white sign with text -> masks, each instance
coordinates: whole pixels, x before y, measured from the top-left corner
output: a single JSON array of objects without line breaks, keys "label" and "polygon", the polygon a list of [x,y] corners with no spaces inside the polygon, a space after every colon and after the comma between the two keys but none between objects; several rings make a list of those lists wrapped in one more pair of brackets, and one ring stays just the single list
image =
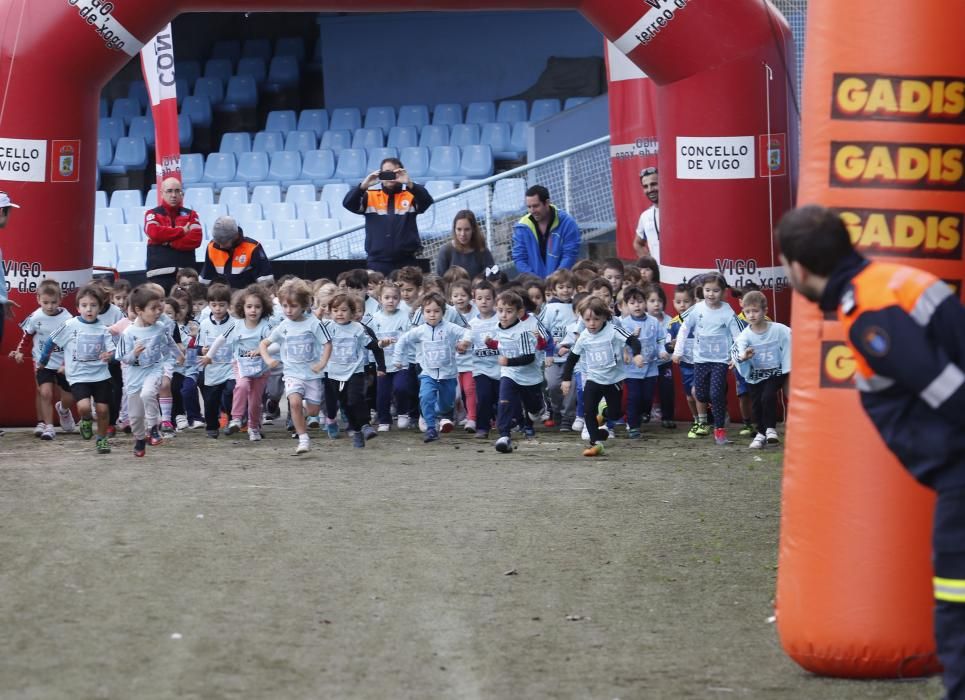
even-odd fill
[{"label": "white sign with text", "polygon": [[39,140],[8,138],[0,138],[0,181],[45,182],[46,176],[47,140]]},{"label": "white sign with text", "polygon": [[678,179],[752,179],[756,177],[755,136],[707,137],[697,137],[677,136],[676,141],[676,163]]}]

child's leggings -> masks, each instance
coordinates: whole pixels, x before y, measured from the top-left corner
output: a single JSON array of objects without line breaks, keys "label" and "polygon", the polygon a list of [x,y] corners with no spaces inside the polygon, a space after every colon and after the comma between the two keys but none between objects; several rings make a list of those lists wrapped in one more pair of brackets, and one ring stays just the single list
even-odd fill
[{"label": "child's leggings", "polygon": [[474,378],[471,371],[467,371],[458,373],[458,382],[462,395],[468,419],[475,422],[477,417],[476,402],[476,391]]},{"label": "child's leggings", "polygon": [[607,406],[622,406],[622,383],[608,385],[599,384],[587,379],[584,385],[584,416],[585,426],[589,432],[591,445],[607,438],[607,433],[600,429],[597,423],[597,409],[602,398],[606,400]]},{"label": "child's leggings", "polygon": [[694,364],[695,375],[694,380],[695,398],[702,403],[711,403],[713,407],[713,417],[715,428],[724,428],[727,415],[727,387],[728,365],[724,363],[708,362]]},{"label": "child's leggings", "polygon": [[260,430],[262,418],[262,399],[268,380],[269,375],[266,373],[256,377],[248,377],[236,376],[231,409],[231,418],[237,420],[242,420],[247,404],[248,429]]}]

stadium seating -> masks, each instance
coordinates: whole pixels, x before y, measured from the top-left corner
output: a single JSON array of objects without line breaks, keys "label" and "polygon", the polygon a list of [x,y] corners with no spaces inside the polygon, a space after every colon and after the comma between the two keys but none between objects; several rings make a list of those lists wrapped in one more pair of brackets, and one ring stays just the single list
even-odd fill
[{"label": "stadium seating", "polygon": [[315,132],[317,138],[321,138],[322,134],[329,129],[329,119],[327,111],[323,109],[307,109],[300,112],[297,122],[297,130],[310,130]]},{"label": "stadium seating", "polygon": [[145,214],[148,208],[144,206],[132,206],[124,208],[125,219],[128,224],[132,224],[137,226],[143,234]]},{"label": "stadium seating", "polygon": [[494,162],[492,150],[489,145],[470,145],[462,148],[462,158],[460,166],[460,172],[462,176],[473,178],[483,178],[491,176],[494,171]]},{"label": "stadium seating", "polygon": [[297,87],[300,79],[300,71],[298,61],[294,56],[277,55],[270,61],[266,83],[268,85],[273,85],[285,88],[292,88]]},{"label": "stadium seating", "polygon": [[97,161],[99,168],[110,164],[113,159],[113,146],[109,137],[99,137],[97,144]]},{"label": "stadium seating", "polygon": [[378,148],[383,146],[384,142],[383,132],[381,128],[361,128],[355,130],[352,142],[352,147],[365,149]]},{"label": "stadium seating", "polygon": [[246,186],[242,185],[232,185],[221,188],[219,203],[227,205],[230,209],[233,205],[249,203],[248,194],[248,190]]},{"label": "stadium seating", "polygon": [[228,211],[230,215],[239,221],[245,220],[249,221],[254,220],[259,220],[263,218],[264,213],[261,205],[257,203],[239,203],[228,204]]},{"label": "stadium seating", "polygon": [[212,104],[208,96],[195,94],[184,98],[181,109],[181,113],[187,115],[194,127],[210,127],[213,121]]},{"label": "stadium seating", "polygon": [[304,154],[303,167],[300,179],[309,181],[316,187],[320,187],[334,180],[335,168],[335,157],[333,151],[329,149],[320,149],[314,151],[310,151]]},{"label": "stadium seating", "polygon": [[262,204],[263,209],[267,205],[277,203],[282,201],[281,196],[281,188],[277,185],[259,185],[254,187],[251,193],[250,202]]},{"label": "stadium seating", "polygon": [[294,204],[287,202],[277,202],[263,205],[264,218],[275,222],[295,219],[296,209]]},{"label": "stadium seating", "polygon": [[100,168],[104,173],[121,174],[134,170],[144,170],[147,166],[147,149],[144,139],[124,137],[118,140],[114,153],[114,159],[110,165]]},{"label": "stadium seating", "polygon": [[320,141],[319,148],[331,150],[337,157],[343,149],[351,148],[352,138],[352,132],[346,129],[329,129],[322,134]]},{"label": "stadium seating", "polygon": [[216,152],[209,154],[205,162],[203,181],[215,184],[216,188],[220,188],[223,184],[229,184],[234,179],[236,170],[236,160],[233,153]]},{"label": "stadium seating", "polygon": [[148,116],[138,116],[131,119],[128,129],[128,136],[131,138],[138,138],[143,140],[148,147],[153,148],[155,144],[156,135],[154,122],[152,118]]},{"label": "stadium seating", "polygon": [[468,105],[466,113],[465,124],[482,124],[494,121],[496,120],[496,108],[494,102],[488,101],[486,102],[473,102]]},{"label": "stadium seating", "polygon": [[255,135],[252,145],[252,151],[257,151],[269,153],[285,149],[285,137],[283,132],[279,131],[258,131]]},{"label": "stadium seating", "polygon": [[123,244],[118,246],[117,269],[121,272],[127,272],[145,269],[146,253],[146,243],[138,241]]},{"label": "stadium seating", "polygon": [[591,101],[594,98],[588,97],[571,97],[566,99],[563,107],[564,111],[574,108]]},{"label": "stadium seating", "polygon": [[320,201],[324,201],[328,203],[333,216],[337,216],[338,211],[343,209],[342,203],[350,189],[350,185],[339,182],[327,184],[323,187],[320,197]]},{"label": "stadium seating", "polygon": [[97,190],[95,194],[95,208],[108,208],[108,200],[106,191],[101,190]]},{"label": "stadium seating", "polygon": [[460,162],[461,158],[460,149],[456,146],[435,146],[431,151],[428,176],[434,179],[459,179],[460,175]]},{"label": "stadium seating", "polygon": [[385,147],[381,148],[372,148],[367,150],[368,158],[366,168],[366,174],[380,170],[382,162],[387,158],[398,158],[398,151],[396,148]]},{"label": "stadium seating", "polygon": [[300,219],[289,219],[287,220],[275,220],[274,223],[276,238],[280,240],[300,238],[303,239],[307,238],[307,228],[305,222]]},{"label": "stadium seating", "polygon": [[268,175],[268,180],[288,182],[297,180],[301,172],[302,167],[301,154],[297,151],[279,151],[271,155],[271,162]]},{"label": "stadium seating", "polygon": [[212,106],[220,105],[224,98],[224,86],[221,80],[216,78],[199,77],[195,82],[192,96],[202,96],[207,98]]},{"label": "stadium seating", "polygon": [[455,189],[455,183],[450,180],[430,180],[425,183],[425,187],[434,199]]},{"label": "stadium seating", "polygon": [[419,129],[429,124],[429,110],[427,105],[417,105],[404,105],[400,107],[397,122],[397,126],[413,126]]},{"label": "stadium seating", "polygon": [[[480,187],[469,191],[465,196],[467,208],[472,211],[479,219],[485,215],[488,189]],[[458,188],[462,189],[470,187],[478,182],[478,180],[470,179],[464,179],[458,184]]]},{"label": "stadium seating", "polygon": [[137,100],[142,115],[148,108],[150,102],[148,92],[145,83],[142,81],[132,81],[128,87],[128,97]]},{"label": "stadium seating", "polygon": [[282,250],[280,243],[276,240],[272,239],[259,239],[263,249],[268,257],[275,255]]},{"label": "stadium seating", "polygon": [[289,187],[286,192],[285,201],[294,203],[307,202],[315,202],[315,187],[310,184],[297,184]]},{"label": "stadium seating", "polygon": [[386,146],[400,149],[418,145],[419,135],[417,127],[413,126],[394,126],[389,131]]},{"label": "stadium seating", "polygon": [[516,152],[512,150],[511,137],[511,128],[509,124],[505,122],[492,122],[482,126],[481,144],[490,147],[494,158],[498,160],[514,160],[519,156]]},{"label": "stadium seating", "polygon": [[337,218],[325,218],[323,219],[308,219],[307,224],[308,238],[315,239],[324,236],[330,235],[336,232],[340,229],[340,224]]},{"label": "stadium seating", "polygon": [[203,77],[216,78],[220,79],[223,83],[227,83],[234,73],[234,60],[223,58],[212,58],[204,63]]},{"label": "stadium seating", "polygon": [[341,151],[338,156],[338,161],[335,173],[335,177],[344,181],[360,181],[369,173],[366,169],[367,161],[366,151],[361,148],[346,148]]},{"label": "stadium seating", "polygon": [[203,154],[194,153],[181,154],[182,181],[187,185],[200,182],[203,180],[205,163]]},{"label": "stadium seating", "polygon": [[97,240],[95,235],[93,262],[94,266],[114,268],[116,264],[116,248],[115,244],[110,242]]},{"label": "stadium seating", "polygon": [[269,39],[254,38],[245,40],[242,47],[242,56],[260,58],[266,61],[270,60],[272,56],[272,52],[271,43]]},{"label": "stadium seating", "polygon": [[538,99],[534,100],[530,114],[529,121],[534,122],[542,121],[560,112],[561,108],[559,99]]},{"label": "stadium seating", "polygon": [[478,145],[480,142],[480,129],[479,124],[456,124],[451,127],[450,141],[450,145],[462,147],[473,145]]},{"label": "stadium seating", "polygon": [[140,105],[136,99],[128,98],[116,98],[113,103],[110,117],[121,120],[125,125],[129,125],[131,121],[134,117],[141,116],[142,113]]},{"label": "stadium seating", "polygon": [[98,138],[102,138],[109,139],[112,145],[116,145],[119,139],[125,136],[126,127],[123,119],[107,118],[99,118],[98,125]]},{"label": "stadium seating", "polygon": [[420,135],[419,146],[430,148],[449,145],[450,139],[449,127],[446,125],[428,125],[423,127]]},{"label": "stadium seating", "polygon": [[240,227],[243,229],[244,235],[252,238],[264,244],[265,241],[273,240],[276,235],[275,226],[273,222],[268,220],[248,220]]},{"label": "stadium seating", "polygon": [[236,153],[248,152],[252,150],[252,144],[251,135],[246,132],[229,132],[222,135],[219,150],[222,153]]},{"label": "stadium seating", "polygon": [[263,84],[267,77],[267,66],[264,59],[256,57],[244,57],[239,60],[237,70],[237,75],[251,77],[257,85]]},{"label": "stadium seating", "polygon": [[351,132],[362,127],[360,110],[356,108],[338,108],[332,110],[330,120],[330,129],[335,130],[347,130]]},{"label": "stadium seating", "polygon": [[94,221],[95,225],[108,226],[120,224],[124,224],[125,220],[124,211],[119,208],[105,208],[97,207],[95,211]]},{"label": "stadium seating", "polygon": [[521,178],[508,178],[495,182],[492,200],[493,217],[503,218],[517,214],[522,215],[524,206],[526,185],[525,180]]},{"label": "stadium seating", "polygon": [[107,226],[109,240],[118,245],[120,251],[122,251],[124,246],[130,243],[135,243],[143,240],[141,228],[136,224],[131,224],[124,223],[120,224],[111,224]]},{"label": "stadium seating", "polygon": [[290,151],[306,152],[317,149],[316,136],[313,130],[293,130],[288,133],[285,142],[285,150]]},{"label": "stadium seating", "polygon": [[527,106],[525,100],[504,100],[498,104],[496,119],[497,122],[502,122],[511,124],[520,121],[525,121],[527,118]]},{"label": "stadium seating", "polygon": [[430,150],[422,146],[403,148],[400,154],[400,158],[411,178],[417,181],[423,180],[428,173],[429,167]]},{"label": "stadium seating", "polygon": [[369,107],[365,113],[364,128],[380,128],[384,134],[395,126],[396,120],[394,107],[388,106]]},{"label": "stadium seating", "polygon": [[319,201],[302,201],[296,203],[296,213],[298,218],[307,222],[330,218],[330,210],[327,202]]},{"label": "stadium seating", "polygon": [[256,107],[258,103],[258,93],[256,81],[251,75],[238,75],[232,77],[228,80],[223,103],[223,108],[235,108],[242,109],[247,108],[251,109]]},{"label": "stadium seating", "polygon": [[[291,110],[276,110],[268,113],[266,120],[265,131],[269,132],[274,131],[285,134],[297,128],[299,118],[295,111]],[[306,113],[311,110],[305,110]]]},{"label": "stadium seating", "polygon": [[252,187],[252,183],[258,183],[268,180],[269,166],[269,154],[263,151],[255,151],[248,153],[242,153],[238,155],[237,168],[235,178],[237,181],[247,183]]},{"label": "stadium seating", "polygon": [[226,39],[228,40],[220,40],[215,42],[212,47],[211,56],[216,59],[228,59],[229,65],[238,61],[241,56],[241,42],[238,40]]},{"label": "stadium seating", "polygon": [[462,123],[462,106],[456,103],[442,103],[435,106],[433,110],[432,125],[452,125]]},{"label": "stadium seating", "polygon": [[197,210],[204,205],[209,205],[214,203],[213,190],[207,187],[193,187],[186,190],[184,194],[184,205],[189,208]]},{"label": "stadium seating", "polygon": [[300,37],[281,37],[276,41],[275,50],[275,56],[287,56],[294,57],[296,61],[301,62],[305,60],[306,54],[304,39]]},{"label": "stadium seating", "polygon": [[530,122],[518,122],[513,125],[509,151],[516,154],[516,159],[526,157],[528,150],[528,137]]}]

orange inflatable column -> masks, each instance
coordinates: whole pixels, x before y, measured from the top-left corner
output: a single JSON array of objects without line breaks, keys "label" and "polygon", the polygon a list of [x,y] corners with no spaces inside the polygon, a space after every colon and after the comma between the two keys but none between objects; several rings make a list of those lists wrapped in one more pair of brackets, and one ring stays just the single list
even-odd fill
[{"label": "orange inflatable column", "polygon": [[[794,342],[791,407],[785,465],[777,602],[778,629],[785,652],[806,669],[821,674],[854,677],[893,677],[919,675],[938,671],[932,627],[930,536],[934,497],[910,478],[879,438],[863,411],[851,380],[854,365],[838,324],[798,297],[793,304]],[[965,174],[965,53],[961,49],[960,27],[965,26],[965,4],[932,0],[912,3],[812,0],[809,8],[799,204],[818,203],[839,209],[858,248],[871,257],[884,257],[930,270],[961,291],[963,272],[962,247]]]}]

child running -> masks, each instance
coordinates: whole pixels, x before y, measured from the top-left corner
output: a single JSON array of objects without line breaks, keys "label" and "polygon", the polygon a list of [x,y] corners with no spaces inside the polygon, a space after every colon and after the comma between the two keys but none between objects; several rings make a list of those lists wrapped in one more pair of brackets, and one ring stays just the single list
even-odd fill
[{"label": "child running", "polygon": [[209,287],[207,293],[207,310],[203,312],[200,324],[198,341],[201,347],[201,356],[197,364],[204,368],[202,376],[202,390],[207,437],[216,439],[219,437],[221,410],[230,411],[230,404],[233,388],[231,351],[224,341],[214,343],[233,327],[233,322],[229,314],[231,291],[228,285],[217,283]]},{"label": "child running", "polygon": [[272,331],[268,320],[272,313],[271,299],[264,287],[259,284],[252,284],[243,290],[235,302],[234,311],[236,319],[234,328],[228,332],[227,339],[234,361],[235,383],[228,434],[234,434],[241,429],[242,419],[247,411],[249,441],[258,441],[262,439],[261,429],[262,417],[262,399],[269,376],[269,370],[260,353],[260,343]]},{"label": "child running", "polygon": [[[394,398],[399,430],[408,427],[411,396],[408,389],[408,379],[405,367],[398,369],[393,364],[384,375],[377,378],[377,408],[378,432],[386,432],[390,430],[391,416],[391,405]],[[399,339],[410,327],[408,315],[399,309],[401,297],[398,287],[390,283],[384,283],[381,289],[380,297],[381,307],[373,316],[373,329],[382,348],[387,348],[396,343]]]},{"label": "child running", "polygon": [[676,286],[673,301],[674,308],[677,314],[672,320],[669,331],[671,342],[671,349],[675,350],[678,345],[682,348],[679,366],[682,389],[692,416],[692,425],[687,435],[688,438],[697,438],[698,416],[696,403],[693,393],[694,370],[693,365],[693,331],[688,335],[681,335],[680,330],[683,325],[683,318],[695,302],[693,288],[687,283],[681,283]]},{"label": "child running", "polygon": [[476,421],[475,438],[487,440],[495,414],[501,373],[498,361],[499,354],[498,350],[488,347],[485,340],[495,335],[498,319],[495,313],[495,287],[483,278],[474,285],[473,295],[477,313],[470,321],[470,330],[464,334],[463,339],[472,341],[473,348],[472,357],[473,361],[472,370],[476,401],[475,413]]},{"label": "child running", "polygon": [[[629,287],[623,295],[629,316],[621,318],[621,327],[636,337],[640,344],[643,363],[638,365],[632,360],[625,363],[627,398],[626,412],[628,436],[631,440],[641,438],[640,426],[644,416],[648,418],[657,385],[659,368],[658,361],[670,359],[664,347],[665,333],[659,320],[649,313],[649,300],[653,291],[649,288],[645,290],[635,287]],[[608,399],[607,406],[611,405]]]}]

